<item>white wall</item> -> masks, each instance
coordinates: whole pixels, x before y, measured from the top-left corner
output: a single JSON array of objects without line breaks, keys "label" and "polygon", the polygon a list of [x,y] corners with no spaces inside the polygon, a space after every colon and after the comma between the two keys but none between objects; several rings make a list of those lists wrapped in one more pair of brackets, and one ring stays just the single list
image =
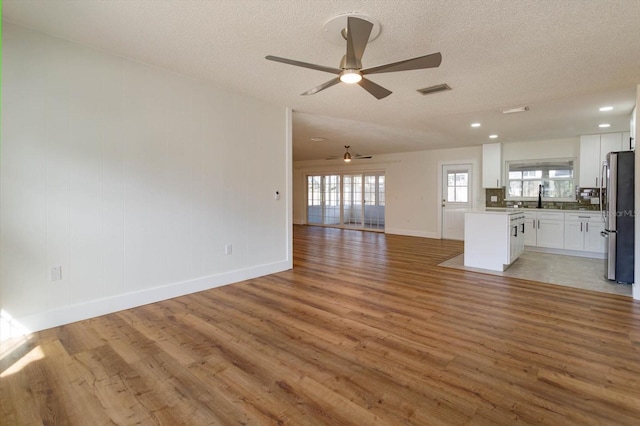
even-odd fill
[{"label": "white wall", "polygon": [[436,150],[374,156],[373,160],[361,160],[346,164],[339,160],[332,162],[324,160],[295,162],[293,178],[294,194],[294,223],[304,223],[306,203],[306,175],[311,174],[360,172],[365,171],[385,171],[386,196],[385,229],[387,233],[435,238],[441,237],[440,209],[440,177],[443,163],[474,163],[475,179],[473,186],[473,195],[475,206],[484,206],[484,192],[481,188],[481,146],[476,147]]},{"label": "white wall", "polygon": [[[4,319],[11,318],[34,331],[73,321],[290,268],[292,264],[290,224],[291,112],[178,75],[4,23],[3,44],[0,249],[0,303]],[[62,266],[62,281],[50,281],[50,267]],[[233,254],[224,255],[224,244],[233,244]],[[275,201],[274,191],[279,191],[282,199]]]}]

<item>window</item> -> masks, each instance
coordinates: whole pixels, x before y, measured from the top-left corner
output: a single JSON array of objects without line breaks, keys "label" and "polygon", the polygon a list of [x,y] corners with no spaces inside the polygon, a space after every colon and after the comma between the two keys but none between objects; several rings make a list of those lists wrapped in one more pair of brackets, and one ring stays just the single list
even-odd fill
[{"label": "window", "polygon": [[384,185],[385,175],[365,175],[364,187],[365,191],[364,194],[365,205],[375,205],[384,206],[385,204],[384,189]]},{"label": "window", "polygon": [[469,174],[467,171],[451,171],[447,173],[447,202],[452,203],[468,203],[468,196]]},{"label": "window", "polygon": [[575,199],[575,190],[574,172],[573,167],[574,163],[574,159],[558,159],[556,160],[551,160],[524,162],[508,162],[507,183],[507,198],[512,199],[536,199],[541,191],[543,199],[552,199],[566,201],[571,201]]}]

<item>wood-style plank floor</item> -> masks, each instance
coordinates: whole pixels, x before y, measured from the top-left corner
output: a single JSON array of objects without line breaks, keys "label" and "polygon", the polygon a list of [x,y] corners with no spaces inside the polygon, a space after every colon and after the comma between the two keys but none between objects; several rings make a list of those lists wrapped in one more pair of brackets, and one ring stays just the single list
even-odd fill
[{"label": "wood-style plank floor", "polygon": [[640,304],[631,298],[440,267],[435,265],[463,251],[461,242],[457,242],[315,227],[294,226],[294,269],[289,271],[35,333],[1,359],[1,425],[101,424],[226,425],[242,424],[335,425],[481,425],[545,424],[550,425],[640,425]]}]

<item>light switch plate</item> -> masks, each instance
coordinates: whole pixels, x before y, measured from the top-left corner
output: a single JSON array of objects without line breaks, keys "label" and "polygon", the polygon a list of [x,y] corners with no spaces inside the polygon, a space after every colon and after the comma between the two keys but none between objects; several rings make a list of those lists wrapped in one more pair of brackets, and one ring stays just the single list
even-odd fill
[{"label": "light switch plate", "polygon": [[596,205],[600,203],[600,198],[598,197],[594,197],[590,199],[591,203],[591,204]]},{"label": "light switch plate", "polygon": [[491,201],[492,202],[496,202],[498,201],[498,197],[495,195],[494,195],[490,197]]},{"label": "light switch plate", "polygon": [[56,266],[58,267],[52,267],[50,273],[51,282],[52,281],[58,281],[62,279],[62,275],[61,266]]}]

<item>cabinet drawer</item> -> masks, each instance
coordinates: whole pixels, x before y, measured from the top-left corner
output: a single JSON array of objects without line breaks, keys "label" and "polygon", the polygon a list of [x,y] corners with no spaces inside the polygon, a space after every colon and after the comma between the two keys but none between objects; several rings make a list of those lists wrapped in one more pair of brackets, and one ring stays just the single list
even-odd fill
[{"label": "cabinet drawer", "polygon": [[564,220],[569,220],[577,222],[583,222],[592,220],[596,220],[600,219],[600,213],[565,213],[564,216]]},{"label": "cabinet drawer", "polygon": [[586,222],[598,222],[602,220],[601,213],[579,213],[565,213],[565,221]]},{"label": "cabinet drawer", "polygon": [[543,212],[539,211],[538,213],[537,211],[537,219],[544,220],[558,220],[563,221],[564,219],[564,213],[560,212]]}]

